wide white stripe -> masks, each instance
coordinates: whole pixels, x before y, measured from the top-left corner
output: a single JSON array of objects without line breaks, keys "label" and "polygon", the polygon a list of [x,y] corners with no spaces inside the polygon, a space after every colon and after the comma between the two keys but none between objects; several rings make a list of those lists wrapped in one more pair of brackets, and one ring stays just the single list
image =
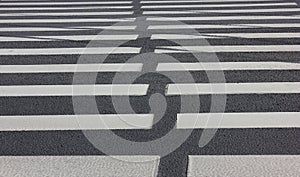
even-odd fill
[{"label": "wide white stripe", "polygon": [[137,72],[142,70],[143,63],[127,63],[123,64],[123,63],[118,64],[118,63],[111,64],[105,63],[106,64],[100,63],[102,64],[59,64],[37,65],[0,65],[0,73],[55,73],[59,72],[63,73],[76,72],[128,72],[133,71]]},{"label": "wide white stripe", "polygon": [[107,84],[97,84],[93,85],[30,85],[22,86],[24,85],[18,86],[0,86],[0,96],[4,97],[13,96],[79,96],[94,95],[109,96],[113,95],[116,96],[135,95],[137,96],[146,95],[148,86],[147,84],[115,84],[111,85]]},{"label": "wide white stripe", "polygon": [[74,7],[70,6],[72,7],[33,7],[1,7],[0,10],[9,11],[16,11],[20,10],[21,11],[27,10],[31,11],[42,10],[79,10],[96,9],[130,9],[133,7],[131,6],[72,6]]},{"label": "wide white stripe", "polygon": [[73,26],[69,27],[31,27],[0,27],[0,32],[17,32],[42,31],[66,31],[83,30],[91,30],[98,29],[117,30],[132,30],[136,28],[136,26]]},{"label": "wide white stripe", "polygon": [[142,13],[146,15],[165,14],[188,14],[207,13],[256,13],[261,12],[259,13],[274,12],[299,12],[300,10],[300,8],[278,8],[274,9],[233,9],[225,10],[221,9],[215,10],[197,10],[179,11],[145,11]]},{"label": "wide white stripe", "polygon": [[300,38],[300,33],[295,32],[297,33],[291,32],[286,33],[282,32],[284,33],[202,33],[197,35],[193,35],[175,34],[153,34],[151,37],[151,39],[198,39],[217,38]]},{"label": "wide white stripe", "polygon": [[4,49],[0,49],[0,55],[60,55],[81,54],[109,54],[128,53],[138,53],[140,52],[140,48],[128,47],[117,47],[119,48],[112,47],[102,47],[96,48],[90,47],[92,48],[20,48]]},{"label": "wide white stripe", "polygon": [[249,28],[298,28],[300,27],[300,23],[282,23],[278,24],[274,23],[276,24],[236,24],[220,25],[222,24],[210,25],[205,24],[201,25],[191,25],[193,24],[185,25],[151,25],[147,28],[150,29],[207,29],[211,28],[220,29],[230,29]]},{"label": "wide white stripe", "polygon": [[96,1],[92,1],[88,2],[89,1],[85,2],[26,2],[10,3],[6,3],[0,2],[0,5],[3,6],[11,6],[15,5],[20,6],[34,6],[53,5],[81,5],[96,4],[94,5],[101,4],[130,4],[133,2],[129,1]]},{"label": "wide white stripe", "polygon": [[153,4],[151,3],[159,4],[176,3],[192,3],[203,2],[207,2],[211,3],[211,2],[215,3],[216,2],[257,2],[257,1],[261,2],[276,1],[281,1],[279,0],[174,0],[176,1],[172,0],[168,0],[156,1],[151,1],[145,0],[147,1],[141,1],[141,4]]},{"label": "wide white stripe", "polygon": [[242,177],[265,176],[291,176],[299,176],[300,162],[300,155],[224,155],[193,155],[189,156],[188,177],[205,176],[226,176],[237,177],[244,176]]},{"label": "wide white stripe", "polygon": [[147,18],[147,20],[152,21],[196,21],[213,20],[252,20],[256,20],[281,19],[300,19],[300,16],[210,16],[206,17],[151,17]]},{"label": "wide white stripe", "polygon": [[112,18],[87,18],[67,19],[63,19],[59,18],[61,19],[16,19],[4,20],[0,20],[0,23],[10,24],[11,23],[66,23],[79,22],[83,23],[96,22],[131,22],[135,20],[134,18],[124,18],[120,19]]},{"label": "wide white stripe", "polygon": [[11,16],[80,16],[89,16],[104,15],[108,16],[113,15],[130,15],[134,13],[131,11],[125,11],[123,12],[53,12],[55,13],[51,12],[52,13],[47,12],[41,13],[43,12],[31,13],[6,13],[0,14],[0,16],[10,17]]},{"label": "wide white stripe", "polygon": [[96,156],[79,156],[74,156],[0,156],[0,166],[1,170],[0,175],[5,177],[22,176],[33,177],[42,176],[46,177],[63,176],[86,176],[109,177],[152,177],[157,175],[158,168],[159,162],[159,156],[138,156],[132,155],[128,156],[124,155],[116,156],[117,155],[103,156],[102,155]]},{"label": "wide white stripe", "polygon": [[221,70],[300,70],[300,63],[296,63],[276,62],[203,62],[199,63],[159,63],[156,70],[159,71],[202,71]]},{"label": "wide white stripe", "polygon": [[199,52],[299,52],[300,50],[300,45],[234,45],[230,46],[159,46],[157,47],[162,49],[155,49],[155,53],[178,53]]},{"label": "wide white stripe", "polygon": [[149,114],[88,114],[86,115],[47,115],[13,116],[0,116],[0,131],[34,131],[57,130],[86,130],[109,129],[151,129],[153,122],[153,115]]},{"label": "wide white stripe", "polygon": [[296,128],[300,128],[300,112],[243,112],[241,113],[186,113],[177,115],[177,128],[182,129],[207,128]]},{"label": "wide white stripe", "polygon": [[297,6],[297,4],[295,3],[254,3],[252,4],[209,4],[191,5],[156,5],[142,6],[142,9],[152,9],[169,8],[199,8],[216,7],[248,7],[273,6]]},{"label": "wide white stripe", "polygon": [[167,94],[170,95],[192,95],[215,94],[256,94],[289,93],[300,93],[300,82],[260,82],[258,83],[199,83],[177,84],[169,84],[167,87]]},{"label": "wide white stripe", "polygon": [[120,35],[114,34],[116,35],[78,35],[60,36],[33,36],[15,37],[0,37],[0,41],[2,42],[7,41],[48,41],[67,40],[73,40],[77,41],[88,40],[133,40],[137,39],[138,35],[133,35],[135,34],[129,35]]}]

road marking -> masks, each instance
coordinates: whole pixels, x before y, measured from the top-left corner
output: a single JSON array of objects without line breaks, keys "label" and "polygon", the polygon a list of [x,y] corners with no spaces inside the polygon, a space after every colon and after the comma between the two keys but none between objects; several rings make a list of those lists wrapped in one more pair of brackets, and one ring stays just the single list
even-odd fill
[{"label": "road marking", "polygon": [[137,27],[135,26],[72,26],[68,27],[3,27],[5,28],[0,27],[0,31],[3,32],[21,32],[38,31],[65,31],[84,30],[91,30],[98,29],[117,30],[133,30]]},{"label": "road marking", "polygon": [[10,24],[13,23],[75,23],[73,22],[82,23],[101,22],[132,22],[136,19],[132,18],[118,18],[120,19],[112,18],[79,18],[75,19],[71,18],[73,19],[14,19],[4,20],[0,20],[0,23]]},{"label": "road marking", "polygon": [[134,13],[131,11],[126,11],[122,12],[46,12],[28,13],[8,13],[0,14],[0,16],[10,17],[11,16],[80,16],[89,16],[106,15],[108,16],[113,15],[131,15]]},{"label": "road marking", "polygon": [[27,10],[31,11],[44,10],[79,10],[96,9],[131,9],[134,7],[132,6],[75,6],[71,7],[33,7],[1,7],[0,10],[7,11],[23,11]]},{"label": "road marking", "polygon": [[147,20],[152,21],[200,21],[211,20],[215,21],[220,20],[256,20],[281,19],[300,19],[300,16],[210,16],[206,17],[148,17]]},{"label": "road marking", "polygon": [[300,82],[261,82],[257,83],[191,83],[183,84],[168,84],[167,89],[167,95],[194,95],[215,94],[270,94],[279,93],[277,94],[284,93],[300,93]]},{"label": "road marking", "polygon": [[215,25],[209,25],[205,24],[201,25],[195,25],[191,24],[187,25],[151,25],[147,28],[150,29],[208,29],[212,28],[219,29],[230,29],[249,28],[299,28],[300,26],[300,22],[299,24],[295,23],[282,23],[278,24],[233,24],[223,25],[219,24]]},{"label": "road marking", "polygon": [[156,47],[159,49],[155,49],[155,53],[179,53],[198,52],[299,52],[300,50],[300,45],[237,45],[227,46],[223,45],[225,46],[160,46]]},{"label": "road marking", "polygon": [[201,3],[206,2],[212,3],[221,2],[258,2],[256,1],[262,2],[275,1],[279,1],[280,3],[280,0],[175,0],[177,1],[171,0],[166,0],[168,1],[163,0],[161,1],[141,1],[141,4],[152,4],[152,3],[156,4],[160,4],[175,3],[199,3],[197,2]]},{"label": "road marking", "polygon": [[0,37],[0,41],[2,42],[9,41],[48,41],[67,40],[73,40],[77,41],[92,40],[136,40],[138,37],[139,36],[134,34],[130,35],[116,35],[118,34],[112,35],[103,35],[99,34],[101,35],[78,35],[60,36],[31,36],[13,37]]},{"label": "road marking", "polygon": [[221,9],[215,10],[197,10],[179,11],[145,11],[142,13],[146,15],[165,14],[189,14],[208,13],[257,13],[276,12],[299,12],[300,10],[300,8],[278,8],[274,9],[233,9],[225,10]]},{"label": "road marking", "polygon": [[254,3],[250,4],[208,4],[190,5],[154,5],[142,6],[142,9],[153,9],[170,8],[199,8],[216,7],[256,7],[273,6],[297,6],[297,3]]},{"label": "road marking", "polygon": [[26,116],[28,115],[16,116],[0,116],[0,131],[31,131],[64,130],[92,130],[125,129],[151,129],[153,122],[153,114],[88,114],[86,115],[34,115]]},{"label": "road marking", "polygon": [[300,63],[275,62],[203,62],[199,63],[158,63],[157,69],[155,70],[160,71],[203,71],[224,70],[300,70]]},{"label": "road marking", "polygon": [[0,65],[0,73],[54,73],[61,72],[59,73],[86,72],[131,72],[140,72],[142,69],[143,64],[141,63],[119,63],[121,64],[115,63],[104,63],[106,64],[100,63],[102,64],[58,64],[36,65]]},{"label": "road marking", "polygon": [[24,176],[87,176],[110,177],[114,176],[131,177],[135,176],[152,177],[157,175],[158,168],[159,162],[159,156],[135,155],[120,155],[118,156],[114,155],[106,156],[102,155],[96,156],[87,155],[80,156],[74,156],[0,156],[0,166],[1,170],[0,175],[8,177],[21,175]]},{"label": "road marking", "polygon": [[115,84],[111,85],[109,84],[96,84],[94,85],[30,85],[22,86],[24,85],[12,86],[0,86],[0,96],[4,97],[19,96],[89,96],[93,95],[100,96],[127,96],[132,95],[139,96],[146,95],[148,88],[148,84]]},{"label": "road marking", "polygon": [[53,5],[86,5],[93,4],[91,5],[104,4],[130,4],[133,2],[129,1],[103,1],[101,2],[97,1],[93,1],[89,2],[26,2],[10,3],[6,3],[0,2],[0,5],[3,6],[11,6],[15,5],[20,6],[34,6]]},{"label": "road marking", "polygon": [[0,49],[0,55],[62,55],[83,54],[109,54],[128,53],[138,53],[140,52],[140,48],[130,47],[117,47],[119,48],[111,47],[100,47],[98,48],[93,47],[89,48],[20,48],[4,49]]},{"label": "road marking", "polygon": [[176,125],[178,129],[182,129],[215,128],[300,128],[300,112],[242,112],[238,113],[186,113],[177,115],[177,123]]},{"label": "road marking", "polygon": [[191,35],[175,34],[153,34],[151,37],[151,39],[198,39],[217,38],[300,38],[300,33],[289,32],[285,33],[284,32],[282,33],[203,33],[195,35]]},{"label": "road marking", "polygon": [[245,177],[260,176],[298,176],[300,167],[300,155],[189,155],[188,172],[188,177],[203,176],[230,176],[234,177],[241,176]]}]

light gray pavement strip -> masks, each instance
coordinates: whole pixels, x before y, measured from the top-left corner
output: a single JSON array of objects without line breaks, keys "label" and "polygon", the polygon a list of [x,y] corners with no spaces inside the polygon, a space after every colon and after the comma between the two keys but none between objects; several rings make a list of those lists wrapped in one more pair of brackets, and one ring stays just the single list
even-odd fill
[{"label": "light gray pavement strip", "polygon": [[[85,176],[114,177],[151,177],[156,176],[158,167],[159,161],[157,156],[117,156],[116,158],[108,156],[0,156],[0,175],[5,177],[26,176],[47,176],[51,177],[58,176],[66,176],[70,177]],[[126,160],[135,161],[139,162],[126,162]],[[123,159],[124,161],[119,160]]]},{"label": "light gray pavement strip", "polygon": [[216,156],[212,155],[200,156],[194,156],[189,156],[188,177],[226,176],[235,177],[240,177],[267,176],[271,177],[280,176],[285,176],[294,177],[299,176],[300,172],[300,155],[244,155],[222,156],[224,155]]}]

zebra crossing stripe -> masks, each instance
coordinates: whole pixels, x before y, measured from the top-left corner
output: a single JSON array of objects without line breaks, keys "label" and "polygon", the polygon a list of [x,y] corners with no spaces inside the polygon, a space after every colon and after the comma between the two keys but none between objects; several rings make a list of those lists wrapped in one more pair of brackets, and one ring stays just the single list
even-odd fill
[{"label": "zebra crossing stripe", "polygon": [[197,2],[201,3],[205,2],[214,3],[225,2],[229,3],[234,2],[262,2],[275,1],[282,2],[279,0],[175,0],[177,1],[171,0],[163,0],[161,1],[141,1],[141,4],[152,4],[152,3],[156,4],[160,4],[175,3],[199,3]]},{"label": "zebra crossing stripe", "polygon": [[104,63],[106,64],[100,63],[102,64],[53,64],[41,65],[43,64],[37,65],[0,65],[0,73],[55,73],[62,72],[60,73],[81,72],[130,72],[130,71],[134,72],[138,72],[142,70],[143,63],[123,63],[125,64],[119,63],[121,64],[115,63]]},{"label": "zebra crossing stripe", "polygon": [[142,6],[142,9],[155,9],[172,8],[200,8],[217,7],[257,7],[274,6],[297,6],[297,3],[254,3],[250,4],[209,4],[191,5],[154,5]]},{"label": "zebra crossing stripe", "polygon": [[187,177],[204,176],[240,176],[249,177],[254,175],[257,176],[298,176],[299,172],[300,164],[300,155],[190,155],[189,158],[188,173]]},{"label": "zebra crossing stripe", "polygon": [[0,131],[29,131],[68,130],[97,130],[120,129],[151,129],[153,122],[153,114],[88,114],[86,115],[33,115],[11,116],[0,116]]},{"label": "zebra crossing stripe", "polygon": [[300,63],[275,62],[203,62],[199,63],[158,63],[156,71],[208,71],[213,70],[211,71],[218,70],[270,70],[300,70]]},{"label": "zebra crossing stripe", "polygon": [[19,13],[21,12],[15,13],[10,13],[0,14],[0,16],[10,17],[13,16],[89,16],[104,15],[108,16],[109,15],[131,15],[134,13],[131,11],[123,11],[119,12],[50,12],[52,13],[46,12],[28,13]]},{"label": "zebra crossing stripe", "polygon": [[262,82],[258,83],[207,83],[185,84],[169,84],[167,87],[167,95],[193,95],[216,94],[256,94],[287,93],[300,93],[300,82]]},{"label": "zebra crossing stripe", "polygon": [[223,45],[225,46],[158,46],[156,50],[155,48],[155,53],[186,53],[190,51],[191,52],[299,52],[300,50],[300,45],[233,45],[227,46]]},{"label": "zebra crossing stripe", "polygon": [[130,4],[133,2],[131,1],[91,1],[89,2],[26,2],[10,3],[6,3],[0,2],[0,5],[5,6],[11,6],[15,5],[22,6],[41,6],[45,5],[49,6],[54,5],[88,5],[93,4],[91,5],[104,4]]},{"label": "zebra crossing stripe", "polygon": [[49,31],[65,31],[84,30],[92,30],[99,29],[118,30],[132,30],[136,28],[136,26],[71,26],[69,27],[0,27],[0,31],[3,32],[21,32],[40,31],[44,31],[42,32]]},{"label": "zebra crossing stripe", "polygon": [[131,9],[134,7],[132,6],[71,6],[73,7],[69,6],[71,7],[33,7],[1,7],[0,10],[7,11],[23,11],[27,10],[31,11],[44,10],[80,10],[97,9]]},{"label": "zebra crossing stripe", "polygon": [[125,96],[132,95],[139,96],[146,95],[148,88],[148,84],[112,84],[114,85],[106,84],[98,84],[94,85],[29,85],[23,86],[25,85],[11,86],[0,86],[0,96],[4,97],[35,96],[87,96],[91,95],[102,96]]},{"label": "zebra crossing stripe", "polygon": [[103,177],[114,176],[131,177],[135,176],[152,177],[157,175],[159,160],[159,156],[153,156],[133,155],[129,156],[124,155],[114,156],[88,156],[84,155],[80,156],[0,156],[0,169],[11,169],[9,170],[2,170],[0,173],[1,176],[20,176],[18,175],[27,176],[96,176]]},{"label": "zebra crossing stripe", "polygon": [[83,23],[100,22],[132,22],[136,19],[132,18],[124,18],[120,19],[112,18],[94,18],[96,19],[90,18],[79,18],[75,19],[71,18],[73,19],[18,19],[0,20],[0,23],[10,24],[17,23],[64,23],[79,22]]},{"label": "zebra crossing stripe", "polygon": [[241,112],[237,113],[185,113],[177,115],[177,122],[176,127],[179,129],[183,129],[206,128],[300,128],[300,112]]}]

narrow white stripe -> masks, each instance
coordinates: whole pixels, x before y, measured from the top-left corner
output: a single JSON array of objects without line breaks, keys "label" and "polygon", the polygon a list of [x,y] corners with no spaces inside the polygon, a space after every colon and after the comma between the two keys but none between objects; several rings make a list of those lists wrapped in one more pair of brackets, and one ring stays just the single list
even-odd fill
[{"label": "narrow white stripe", "polygon": [[220,70],[300,70],[300,63],[296,63],[276,62],[203,62],[199,63],[159,63],[156,70],[159,71],[201,71]]},{"label": "narrow white stripe", "polygon": [[278,24],[236,24],[220,25],[216,24],[218,25],[190,25],[192,24],[186,25],[150,25],[148,29],[206,29],[210,28],[221,29],[233,29],[238,28],[236,29],[243,28],[298,28],[300,27],[300,23],[282,23]]},{"label": "narrow white stripe", "polygon": [[193,113],[177,114],[177,128],[182,129],[207,128],[289,128],[294,127],[300,128],[300,112],[248,112],[244,113]]},{"label": "narrow white stripe", "polygon": [[290,32],[286,33],[202,33],[197,35],[193,35],[173,34],[153,34],[151,37],[151,39],[198,39],[217,38],[261,38],[300,38],[300,33],[297,33]]},{"label": "narrow white stripe", "polygon": [[9,3],[1,3],[0,1],[0,5],[5,6],[11,6],[15,5],[22,6],[35,6],[52,5],[79,5],[96,4],[94,5],[101,4],[129,4],[133,3],[130,1],[100,1],[95,2],[97,1],[92,2],[92,1],[90,2],[27,2]]},{"label": "narrow white stripe", "polygon": [[118,30],[132,30],[136,28],[136,26],[73,26],[64,28],[60,27],[56,27],[58,28],[52,27],[7,27],[1,28],[0,26],[0,31],[3,32],[14,32],[37,31],[66,31],[83,30],[100,29]]},{"label": "narrow white stripe", "polygon": [[158,46],[158,48],[163,48],[161,49],[155,49],[155,53],[186,53],[190,51],[191,52],[299,52],[300,50],[300,45],[247,45],[234,45],[230,46]]},{"label": "narrow white stripe", "polygon": [[64,23],[79,22],[83,23],[96,22],[130,22],[134,21],[134,18],[124,18],[120,19],[112,18],[94,18],[96,19],[90,18],[79,18],[77,19],[16,19],[4,20],[0,20],[0,23],[6,23],[4,24],[15,23]]},{"label": "narrow white stripe", "polygon": [[262,82],[260,83],[202,83],[174,84],[169,84],[167,88],[167,94],[170,95],[192,95],[215,94],[257,94],[280,93],[300,93],[300,82]]},{"label": "narrow white stripe", "polygon": [[252,4],[209,4],[191,5],[156,5],[142,6],[142,9],[152,9],[169,8],[199,8],[216,7],[251,7],[268,6],[297,6],[297,4],[295,3],[254,3]]},{"label": "narrow white stripe", "polygon": [[151,3],[159,4],[176,3],[195,3],[200,2],[198,3],[205,2],[210,2],[208,3],[214,2],[212,3],[219,2],[258,2],[256,1],[262,2],[275,1],[279,1],[280,3],[280,0],[175,0],[177,1],[171,0],[164,0],[160,1],[141,1],[141,4],[153,4]]},{"label": "narrow white stripe", "polygon": [[260,13],[273,12],[299,12],[300,10],[300,8],[278,8],[274,9],[235,9],[225,10],[221,9],[215,10],[197,10],[179,11],[145,11],[142,13],[146,15],[163,14],[189,14],[206,13],[255,13],[262,12]]},{"label": "narrow white stripe", "polygon": [[1,7],[0,10],[11,11],[23,10],[21,11],[27,10],[31,11],[33,10],[37,11],[35,10],[78,10],[95,9],[132,9],[132,6],[81,6],[83,7],[79,6],[77,7],[73,6],[75,7],[33,7],[35,8],[29,7]]},{"label": "narrow white stripe", "polygon": [[26,131],[65,130],[86,130],[109,129],[151,129],[153,122],[153,115],[149,114],[89,114],[87,115],[47,115],[13,116],[0,116],[0,131]]},{"label": "narrow white stripe", "polygon": [[55,73],[60,72],[64,73],[75,72],[128,72],[133,71],[137,72],[142,70],[143,63],[130,63],[122,64],[124,63],[118,64],[116,63],[112,64],[108,64],[104,63],[106,64],[59,64],[37,65],[0,65],[0,73]]},{"label": "narrow white stripe", "polygon": [[51,13],[47,12],[41,13],[43,12],[31,13],[6,13],[0,14],[0,16],[7,16],[5,17],[14,16],[80,16],[86,16],[103,15],[108,15],[106,16],[113,15],[130,15],[134,13],[129,11],[125,11],[123,12],[61,12]]},{"label": "narrow white stripe", "polygon": [[48,41],[67,40],[74,40],[78,41],[85,40],[133,40],[137,39],[138,35],[119,35],[115,34],[117,35],[81,35],[63,36],[33,36],[15,37],[0,37],[0,41],[2,42],[7,41]]},{"label": "narrow white stripe", "polygon": [[9,86],[0,86],[0,96],[6,97],[9,96],[79,96],[94,95],[109,96],[114,95],[119,96],[124,95],[135,95],[137,96],[146,95],[148,87],[147,84],[115,84],[111,85],[107,84],[97,84],[95,85],[43,85]]},{"label": "narrow white stripe", "polygon": [[300,19],[300,16],[209,16],[207,17],[151,17],[147,18],[147,20],[152,21],[194,21],[211,20],[258,20],[277,19]]},{"label": "narrow white stripe", "polygon": [[300,155],[225,155],[194,155],[190,156],[189,155],[188,177],[205,176],[229,176],[236,177],[241,176],[245,177],[260,176],[299,176],[300,162]]},{"label": "narrow white stripe", "polygon": [[118,156],[114,155],[106,156],[98,155],[100,156],[79,156],[74,156],[0,156],[0,168],[2,169],[0,173],[1,176],[9,177],[16,176],[46,176],[50,177],[57,176],[86,176],[109,177],[115,176],[122,177],[152,177],[157,175],[158,168],[159,162],[159,156],[141,156],[129,155],[131,156],[122,155]]},{"label": "narrow white stripe", "polygon": [[0,49],[0,55],[61,55],[80,54],[109,54],[128,53],[138,53],[140,52],[140,48],[128,47],[121,47],[117,48],[113,47],[101,47],[97,48],[22,48],[4,49]]}]

